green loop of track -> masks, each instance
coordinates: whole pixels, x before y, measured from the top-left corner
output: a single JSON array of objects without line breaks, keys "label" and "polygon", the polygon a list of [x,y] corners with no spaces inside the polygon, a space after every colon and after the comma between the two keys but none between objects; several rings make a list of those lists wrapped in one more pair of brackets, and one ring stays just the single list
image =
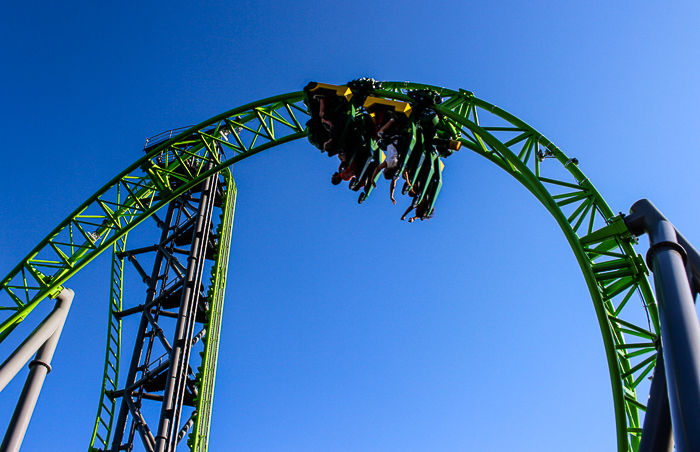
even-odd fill
[{"label": "green loop of track", "polygon": [[[620,216],[616,216],[577,164],[543,135],[516,117],[464,90],[454,90],[413,83],[387,82],[372,95],[410,102],[406,92],[411,89],[436,89],[445,100],[435,108],[444,121],[450,121],[462,134],[460,140],[464,146],[490,160],[516,179],[532,193],[552,215],[564,234],[578,262],[589,290],[602,334],[611,381],[616,423],[618,451],[637,451],[641,434],[640,410],[646,409],[637,396],[636,387],[653,369],[655,358],[654,342],[659,331],[656,305],[647,277],[648,271],[643,261],[633,248],[633,239]],[[102,252],[109,249],[135,227],[169,202],[212,175],[246,158],[265,150],[307,136],[303,124],[308,116],[301,92],[269,98],[236,108],[197,125],[160,144],[130,166],[86,201],[43,240],[0,283],[0,342],[44,299],[57,293],[65,282]],[[641,307],[630,299],[639,297],[648,310],[651,326],[641,326],[630,320]],[[215,148],[218,141],[231,158],[219,161]],[[227,142],[220,139],[219,130],[223,126],[232,131]],[[201,170],[207,161],[215,164],[209,171]]]}]

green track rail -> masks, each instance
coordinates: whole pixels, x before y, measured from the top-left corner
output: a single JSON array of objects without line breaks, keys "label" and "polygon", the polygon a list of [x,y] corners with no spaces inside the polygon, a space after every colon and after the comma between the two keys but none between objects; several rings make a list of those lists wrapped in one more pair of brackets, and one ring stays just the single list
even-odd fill
[{"label": "green track rail", "polygon": [[[214,257],[215,261],[211,268],[207,299],[212,300],[207,323],[204,327],[207,333],[202,340],[205,349],[201,352],[201,363],[197,370],[195,381],[199,395],[196,399],[195,421],[187,441],[191,451],[207,451],[217,362],[230,248],[237,192],[230,168],[225,168],[220,172],[223,176],[223,191],[220,222],[216,232],[217,248]],[[98,410],[89,450],[108,450],[116,404],[115,400],[109,396],[110,392],[117,390],[118,372],[120,364],[121,318],[116,315],[122,308],[123,273],[124,257],[121,253],[126,250],[126,234],[115,243],[112,255],[112,265],[110,303],[106,354],[103,380]]]},{"label": "green track rail", "polygon": [[125,234],[113,244],[110,287],[110,300],[108,318],[108,326],[106,352],[103,379],[97,416],[90,444],[91,449],[95,445],[101,446],[104,450],[108,445],[116,404],[114,399],[108,397],[107,393],[117,390],[119,374],[121,343],[121,320],[115,315],[122,310],[123,292],[124,260],[119,253],[125,251],[127,235]]},{"label": "green track rail", "polygon": [[191,451],[204,452],[208,450],[208,446],[218,354],[228,266],[237,192],[230,170],[227,168],[223,171],[226,175],[225,180],[221,220],[217,232],[218,245],[215,257],[215,266],[212,265],[208,297],[211,302],[208,324],[206,326],[207,333],[204,338],[205,346],[200,367],[197,369],[196,380],[198,391],[195,422],[188,439],[188,445]]},{"label": "green track rail", "polygon": [[[655,344],[659,330],[656,304],[647,277],[648,271],[642,258],[633,249],[634,240],[621,217],[616,216],[577,164],[543,135],[516,117],[464,90],[451,90],[422,84],[387,82],[372,95],[409,102],[406,92],[411,89],[436,89],[445,101],[434,108],[460,131],[462,145],[490,160],[516,179],[535,196],[550,213],[562,230],[578,262],[589,290],[602,334],[611,381],[616,423],[618,451],[637,451],[641,434],[641,411],[646,409],[635,389],[653,369],[656,355]],[[302,93],[296,92],[259,101],[223,113],[155,146],[86,201],[43,240],[0,283],[0,342],[44,299],[55,296],[68,279],[107,249],[123,250],[127,233],[169,202],[207,178],[256,153],[307,136],[303,124],[308,114],[302,102]],[[114,409],[103,395],[116,385],[118,365],[110,366],[110,356],[119,356],[120,331],[111,314],[121,308],[121,285],[122,267],[113,260],[106,375],[93,440],[106,445]],[[188,441],[191,450],[206,451],[218,342],[218,324],[210,333],[212,348],[207,345],[198,377],[204,388],[198,401],[198,419]],[[225,284],[225,262],[221,261],[212,281],[216,303],[222,303]],[[225,213],[221,238],[227,249],[219,251],[218,259],[228,259],[227,218]],[[231,157],[221,162],[215,143],[219,142]],[[216,137],[223,126],[231,130],[228,141]],[[649,317],[649,324],[639,325],[635,319]],[[214,164],[209,171],[203,169],[208,162]]]}]

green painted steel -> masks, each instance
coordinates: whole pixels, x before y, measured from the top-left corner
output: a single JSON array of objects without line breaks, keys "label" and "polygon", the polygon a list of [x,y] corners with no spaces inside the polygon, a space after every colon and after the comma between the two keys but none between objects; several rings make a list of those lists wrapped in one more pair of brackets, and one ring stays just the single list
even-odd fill
[{"label": "green painted steel", "polygon": [[[230,168],[224,168],[221,172],[223,179],[222,215],[216,233],[217,248],[214,256],[215,261],[211,268],[210,282],[207,297],[212,300],[207,324],[205,326],[207,333],[202,340],[204,347],[201,358],[201,364],[197,371],[195,383],[199,394],[196,399],[196,414],[191,432],[188,438],[188,444],[191,451],[207,451],[208,441],[221,326],[231,237],[232,233],[237,191]],[[109,319],[108,323],[107,346],[103,381],[97,415],[90,444],[89,450],[108,450],[111,436],[116,405],[115,400],[108,396],[110,392],[117,390],[121,340],[121,318],[115,314],[122,310],[123,273],[124,256],[120,253],[125,252],[127,235],[123,235],[113,246]]]},{"label": "green painted steel", "polygon": [[[102,252],[111,248],[114,243],[158,210],[206,178],[243,159],[274,146],[306,136],[303,127],[295,116],[306,111],[300,104],[301,93],[293,93],[267,99],[240,107],[186,130],[174,138],[157,145],[92,196],[62,222],[43,240],[0,282],[0,311],[6,315],[0,324],[0,342],[44,299],[56,296],[65,282]],[[216,141],[236,155],[221,163],[214,145]],[[223,126],[232,129],[233,143],[214,137]],[[204,165],[210,162],[215,164],[212,170],[204,171]],[[238,127],[244,128],[240,133],[236,131]],[[157,161],[161,154],[163,162]]]},{"label": "green painted steel", "polygon": [[122,310],[123,292],[124,261],[120,254],[125,251],[127,235],[125,234],[113,244],[110,289],[110,302],[109,307],[107,341],[103,377],[97,415],[89,448],[98,447],[106,451],[109,442],[114,414],[116,405],[115,400],[108,396],[109,392],[117,390],[119,372],[121,344],[121,319],[115,315]]},{"label": "green painted steel", "polygon": [[[621,217],[615,215],[590,181],[578,167],[578,162],[570,158],[539,132],[514,116],[493,105],[474,97],[472,93],[461,90],[457,92],[431,86],[448,100],[434,108],[461,130],[463,145],[494,162],[524,185],[544,205],[560,226],[579,264],[590,292],[603,337],[613,393],[619,451],[637,450],[641,433],[639,410],[646,409],[636,395],[636,387],[653,368],[655,361],[654,342],[659,331],[656,304],[647,278],[648,272],[643,259],[631,248],[634,240]],[[639,293],[650,318],[650,325],[645,328],[625,320],[634,309],[628,302],[635,293]],[[424,89],[424,85],[400,83],[388,83],[383,86],[390,91],[376,93],[400,100],[411,100],[403,92],[407,89]],[[629,336],[642,337],[646,341],[632,350],[626,342]]]},{"label": "green painted steel", "polygon": [[[410,102],[407,91],[413,89],[435,89],[445,101],[434,107],[443,122],[460,131],[462,145],[490,160],[516,179],[538,199],[558,223],[577,259],[590,293],[601,330],[610,374],[616,423],[618,451],[637,451],[641,432],[640,410],[645,409],[635,389],[655,365],[655,343],[659,332],[656,305],[647,277],[648,271],[643,260],[632,247],[636,240],[629,232],[621,216],[616,216],[578,165],[578,161],[569,157],[543,135],[516,117],[464,90],[454,90],[413,83],[385,82],[381,90],[375,90],[371,95]],[[308,114],[299,92],[274,97],[237,108],[197,125],[162,143],[156,142],[145,155],[90,198],[48,235],[0,284],[0,312],[8,314],[0,326],[0,340],[7,336],[43,298],[57,294],[62,284],[99,254],[112,246],[146,218],[191,187],[243,159],[265,150],[307,136],[297,114]],[[205,451],[208,420],[198,421],[197,434],[190,438],[190,447]],[[216,359],[214,354],[203,361],[202,382],[214,373]],[[220,162],[214,143],[218,142],[234,156]],[[648,325],[638,325],[637,321],[640,308],[646,310]],[[215,287],[223,289],[225,281],[223,274],[215,276]],[[230,131],[228,142],[217,137],[222,127]],[[215,165],[208,172],[202,169],[208,161]],[[629,302],[637,295],[642,303]],[[193,162],[198,171],[187,170]]]}]

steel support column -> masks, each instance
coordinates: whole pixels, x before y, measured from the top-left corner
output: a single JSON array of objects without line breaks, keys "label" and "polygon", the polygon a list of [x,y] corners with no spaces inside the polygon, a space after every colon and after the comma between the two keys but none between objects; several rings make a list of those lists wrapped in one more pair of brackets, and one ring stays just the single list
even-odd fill
[{"label": "steel support column", "polygon": [[[217,231],[230,229],[231,224],[223,225],[225,198],[235,204],[235,186],[231,195],[223,174],[216,174],[170,203],[164,221],[158,220],[159,238],[153,245],[143,246],[122,252],[120,257],[129,261],[148,288],[144,304],[124,308],[114,315],[121,320],[133,316],[140,316],[131,362],[125,383],[106,395],[113,400],[121,398],[114,432],[108,452],[140,450],[172,452],[189,441],[188,434],[198,423],[198,407],[209,413],[212,401],[203,406],[199,398],[204,356],[218,347],[218,335],[211,336],[210,327],[218,333],[221,303],[217,301],[215,314],[211,304],[222,292],[214,285],[214,275],[226,271],[228,252],[226,243],[225,262],[217,257],[222,253]],[[208,268],[213,278],[208,283],[203,280],[203,274]],[[205,171],[208,166],[189,166],[189,171]],[[153,265],[150,275],[145,272],[147,262]],[[202,436],[207,440],[208,424]],[[217,319],[215,323],[210,322],[213,314]]]},{"label": "steel support column", "polygon": [[66,318],[74,297],[74,292],[70,289],[64,288],[57,297],[56,306],[52,313],[22,345],[27,344],[26,350],[46,335],[45,333],[51,330],[50,335],[38,348],[35,359],[29,363],[30,371],[19,399],[0,449],[1,452],[18,452],[21,446],[34,410],[46,376],[51,370],[51,362],[65,323]]},{"label": "steel support column", "polygon": [[[125,388],[132,386],[136,379],[137,374],[142,356],[143,347],[146,339],[145,335],[147,330],[148,320],[146,316],[142,316],[136,335],[136,340],[132,357],[125,384]],[[130,409],[126,397],[123,397],[118,416],[113,439],[113,451],[121,445],[125,431],[128,416]],[[156,289],[159,279],[158,277],[161,271],[163,258],[160,252],[156,256],[150,281],[145,281],[148,285],[145,305],[150,304],[155,297]],[[162,231],[160,239],[161,243],[167,240],[170,230],[170,225],[172,221],[176,204],[176,201],[169,203],[165,221],[158,224]]]},{"label": "steel support column", "polygon": [[663,350],[657,352],[656,364],[653,375],[647,407],[643,427],[642,436],[639,447],[638,452],[673,452],[674,444],[671,418],[663,357]]},{"label": "steel support column", "polygon": [[676,450],[683,452],[700,451],[700,328],[686,269],[686,252],[678,242],[675,228],[649,200],[640,200],[631,207],[631,215],[625,220],[634,235],[648,233],[650,241],[650,248],[647,257],[647,261],[654,274],[654,281],[658,305],[666,377]]},{"label": "steel support column", "polygon": [[200,195],[199,206],[188,259],[187,272],[182,288],[182,295],[173,344],[169,355],[170,364],[166,384],[156,440],[155,452],[168,452],[174,450],[177,443],[180,419],[185,393],[191,346],[202,277],[204,259],[209,241],[211,219],[215,194],[217,188],[218,176],[213,176],[204,181]]}]

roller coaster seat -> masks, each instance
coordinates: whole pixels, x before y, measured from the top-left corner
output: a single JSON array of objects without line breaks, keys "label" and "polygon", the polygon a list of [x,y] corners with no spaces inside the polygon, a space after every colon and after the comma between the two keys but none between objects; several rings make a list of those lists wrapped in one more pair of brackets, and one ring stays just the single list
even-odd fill
[{"label": "roller coaster seat", "polygon": [[[365,109],[371,116],[378,132],[379,146],[389,154],[388,158],[394,158],[393,153],[389,153],[391,144],[395,147],[397,152],[396,158],[397,164],[395,169],[393,164],[391,170],[384,172],[385,178],[390,172],[393,179],[399,178],[413,148],[416,130],[415,125],[409,120],[412,110],[410,104],[403,102],[369,96],[364,104]],[[383,133],[379,132],[392,118],[394,120],[393,125]]]},{"label": "roller coaster seat", "polygon": [[346,164],[349,165],[354,162],[360,172],[361,168],[365,167],[367,162],[372,159],[375,151],[378,147],[377,141],[374,138],[374,124],[369,114],[365,113],[359,113],[354,120],[354,127],[343,139],[343,144]]},{"label": "roller coaster seat", "polygon": [[364,191],[359,195],[358,203],[362,204],[369,196],[373,190],[373,182],[376,183],[381,176],[377,174],[374,180],[370,180],[377,166],[385,161],[385,155],[383,151],[377,148],[373,150],[373,157],[367,161],[365,167],[360,174],[357,175],[356,183],[349,187],[353,190],[358,191],[360,187],[364,187]]},{"label": "roller coaster seat", "polygon": [[[353,93],[348,87],[311,82],[304,89],[305,103],[312,118],[306,123],[309,133],[309,142],[323,152],[328,151],[329,156],[336,155],[342,145],[343,138],[347,135],[348,128],[352,129],[352,124],[356,110],[349,101],[353,98]],[[322,98],[324,102],[324,117],[321,119],[320,110]],[[333,143],[332,147],[324,148],[324,143]],[[334,125],[329,128],[328,123],[324,123],[323,118]]]},{"label": "roller coaster seat", "polygon": [[421,136],[424,150],[435,151],[442,157],[448,157],[461,148],[461,143],[457,139],[460,135],[456,128],[449,122],[445,120],[441,120],[436,111],[426,107],[421,113],[419,119]]},{"label": "roller coaster seat", "polygon": [[418,202],[422,201],[427,193],[431,181],[434,175],[436,168],[436,161],[439,160],[437,153],[433,152],[427,152],[425,155],[414,179],[413,190],[414,195],[418,200]]},{"label": "roller coaster seat", "polygon": [[357,108],[362,107],[367,97],[376,89],[380,89],[383,85],[379,82],[371,78],[360,78],[347,83],[348,88],[352,89],[353,95],[352,102]]},{"label": "roller coaster seat", "polygon": [[412,100],[412,105],[420,107],[424,107],[441,104],[442,102],[442,98],[440,94],[436,91],[431,89],[417,89],[415,90],[410,90],[407,94]]},{"label": "roller coaster seat", "polygon": [[314,82],[310,82],[304,89],[305,95],[307,92],[311,92],[315,94],[334,96],[338,98],[345,98],[346,101],[350,101],[353,96],[353,92],[348,86],[336,85]]},{"label": "roller coaster seat", "polygon": [[420,216],[421,220],[427,219],[432,217],[434,210],[437,198],[441,189],[443,181],[442,180],[442,172],[445,166],[443,162],[438,158],[435,163],[435,169],[433,175],[427,188],[425,196],[423,201],[424,205],[423,209],[416,208],[416,216]]},{"label": "roller coaster seat", "polygon": [[371,114],[383,110],[392,110],[398,115],[402,115],[406,118],[410,118],[412,111],[412,106],[408,103],[394,100],[379,98],[380,97],[368,96],[363,105],[363,108]]},{"label": "roller coaster seat", "polygon": [[[401,175],[404,175],[409,187],[415,185],[419,171],[426,157],[426,153],[424,151],[423,153],[422,138],[418,133],[413,136],[415,141],[412,151],[406,160],[403,167]],[[404,189],[405,192],[408,189]]]}]

